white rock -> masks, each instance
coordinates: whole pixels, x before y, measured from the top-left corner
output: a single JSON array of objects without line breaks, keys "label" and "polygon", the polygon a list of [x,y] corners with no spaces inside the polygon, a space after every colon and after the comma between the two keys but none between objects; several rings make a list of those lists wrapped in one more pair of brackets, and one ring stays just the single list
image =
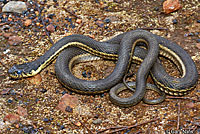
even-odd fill
[{"label": "white rock", "polygon": [[11,1],[9,2],[5,5],[4,6],[2,10],[2,12],[11,12],[22,13],[22,12],[27,10],[27,6],[26,6],[25,2],[17,1]]}]

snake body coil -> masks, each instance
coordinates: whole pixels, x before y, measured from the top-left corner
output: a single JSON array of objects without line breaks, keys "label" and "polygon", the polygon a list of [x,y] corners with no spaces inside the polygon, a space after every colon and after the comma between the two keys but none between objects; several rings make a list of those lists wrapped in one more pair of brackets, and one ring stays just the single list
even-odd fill
[{"label": "snake body coil", "polygon": [[[190,57],[181,47],[174,43],[166,39],[143,30],[135,30],[117,36],[105,42],[99,42],[92,39],[88,37],[81,35],[72,35],[64,38],[60,40],[45,53],[45,54],[35,61],[13,66],[8,72],[12,78],[16,78],[27,77],[32,76],[38,73],[48,65],[58,56],[58,58],[55,67],[56,74],[60,82],[64,85],[72,90],[80,93],[87,94],[101,93],[106,91],[121,81],[122,78],[127,71],[132,57],[134,61],[142,62],[141,66],[137,74],[136,87],[136,91],[132,97],[128,104],[124,101],[124,105],[133,105],[138,103],[143,97],[145,92],[146,82],[146,76],[150,69],[154,80],[158,87],[163,91],[171,95],[184,95],[194,87],[197,81],[198,76],[196,67],[194,63]],[[74,57],[83,55],[86,51],[100,57],[107,59],[117,60],[116,68],[112,74],[103,80],[93,81],[86,81],[78,79],[71,74],[70,69],[72,65],[70,61]],[[175,78],[168,75],[157,57],[158,53],[158,49],[155,44],[159,44],[160,51],[159,54],[167,57],[174,62],[182,73],[182,78]],[[139,47],[135,47],[137,43],[147,46],[147,50]]]}]

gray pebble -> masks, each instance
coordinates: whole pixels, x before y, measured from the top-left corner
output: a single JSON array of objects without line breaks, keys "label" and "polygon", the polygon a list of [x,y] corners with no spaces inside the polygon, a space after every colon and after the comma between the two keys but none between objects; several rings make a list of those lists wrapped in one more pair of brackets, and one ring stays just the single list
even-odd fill
[{"label": "gray pebble", "polygon": [[102,122],[102,120],[100,119],[95,119],[97,120],[93,120],[93,124],[101,124]]},{"label": "gray pebble", "polygon": [[27,6],[26,6],[25,2],[19,1],[10,1],[6,4],[5,4],[2,10],[2,12],[11,12],[22,13],[22,12],[27,10]]}]

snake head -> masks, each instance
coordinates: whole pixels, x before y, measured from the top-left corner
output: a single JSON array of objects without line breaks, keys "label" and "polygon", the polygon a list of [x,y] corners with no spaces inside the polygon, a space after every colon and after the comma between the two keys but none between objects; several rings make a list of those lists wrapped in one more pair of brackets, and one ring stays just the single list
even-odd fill
[{"label": "snake head", "polygon": [[17,64],[13,66],[8,70],[8,74],[11,78],[18,79],[25,77],[27,77],[31,76],[32,72],[30,63],[26,63],[22,64]]}]

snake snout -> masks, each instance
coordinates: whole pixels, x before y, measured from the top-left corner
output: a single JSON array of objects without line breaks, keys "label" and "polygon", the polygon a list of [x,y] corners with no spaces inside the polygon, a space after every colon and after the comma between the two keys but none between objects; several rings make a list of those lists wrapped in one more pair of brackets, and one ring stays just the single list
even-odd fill
[{"label": "snake snout", "polygon": [[29,65],[26,63],[23,64],[15,65],[11,67],[8,71],[9,76],[13,78],[18,78],[16,79],[23,77],[23,74],[25,74],[29,73]]},{"label": "snake snout", "polygon": [[19,75],[21,75],[23,71],[19,69],[16,65],[15,65],[11,67],[8,71],[9,76],[13,78],[17,78],[21,76]]}]

